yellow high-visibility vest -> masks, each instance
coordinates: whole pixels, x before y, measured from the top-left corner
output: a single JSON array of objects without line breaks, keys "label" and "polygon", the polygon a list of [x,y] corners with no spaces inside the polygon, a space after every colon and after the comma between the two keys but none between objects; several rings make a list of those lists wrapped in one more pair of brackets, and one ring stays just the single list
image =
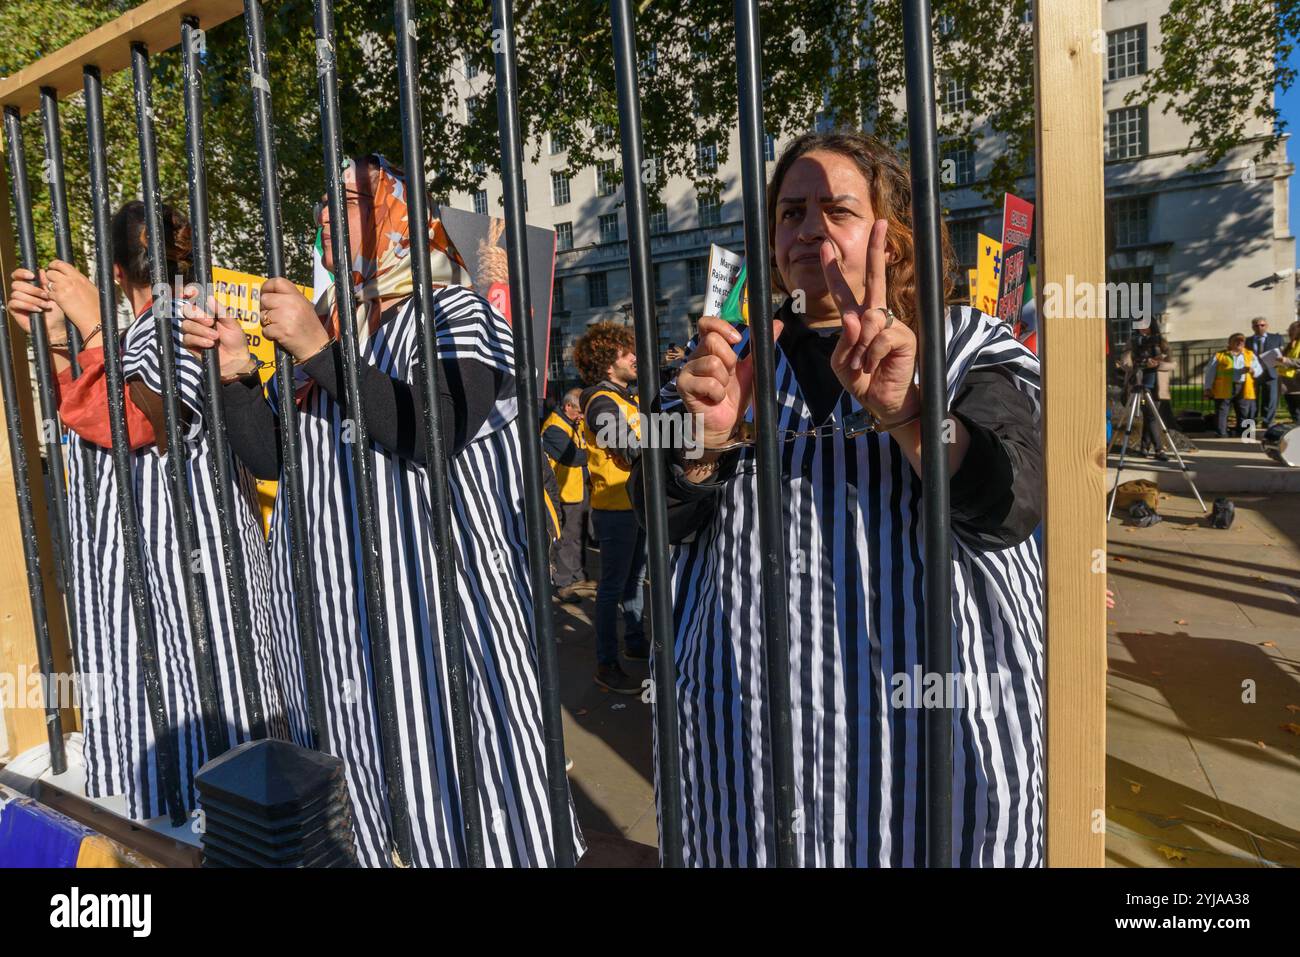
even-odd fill
[{"label": "yellow high-visibility vest", "polygon": [[631,502],[627,490],[630,468],[625,467],[609,452],[599,446],[596,437],[602,423],[596,423],[595,431],[587,411],[592,400],[602,395],[612,398],[629,427],[639,439],[641,435],[639,409],[635,399],[630,400],[612,389],[602,388],[590,395],[584,408],[583,430],[588,452],[588,475],[591,487],[591,508],[605,510],[631,510]]},{"label": "yellow high-visibility vest", "polygon": [[[548,455],[559,486],[560,500],[566,504],[576,504],[583,500],[585,489],[584,465],[563,465]],[[586,450],[587,445],[584,434],[577,431],[572,423],[557,409],[544,420],[541,430],[543,434],[552,426],[558,427],[573,440],[579,449]]]},{"label": "yellow high-visibility vest", "polygon": [[[1216,399],[1230,399],[1234,393],[1234,366],[1235,355],[1227,350],[1216,354],[1216,370],[1212,388],[1212,397]],[[1252,401],[1255,397],[1254,376],[1250,373],[1254,363],[1254,355],[1249,349],[1243,351],[1245,373],[1242,399]]]},{"label": "yellow high-visibility vest", "polygon": [[[1283,349],[1282,354],[1284,358],[1296,360],[1300,360],[1300,338],[1287,343]],[[1285,367],[1279,364],[1277,373],[1280,378],[1293,378],[1300,374],[1300,370],[1292,367]]]}]

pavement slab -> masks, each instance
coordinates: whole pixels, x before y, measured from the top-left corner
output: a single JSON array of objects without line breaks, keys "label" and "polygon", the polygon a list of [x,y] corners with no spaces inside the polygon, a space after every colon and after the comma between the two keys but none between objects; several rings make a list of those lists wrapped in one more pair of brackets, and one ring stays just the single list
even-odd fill
[{"label": "pavement slab", "polygon": [[1141,530],[1112,519],[1108,531],[1108,585],[1116,592],[1116,607],[1108,612],[1107,773],[1107,864],[1113,866],[1227,867],[1236,866],[1300,866],[1300,495],[1233,496],[1237,517],[1231,530],[1210,528],[1193,496],[1166,492],[1157,506],[1165,522]]}]

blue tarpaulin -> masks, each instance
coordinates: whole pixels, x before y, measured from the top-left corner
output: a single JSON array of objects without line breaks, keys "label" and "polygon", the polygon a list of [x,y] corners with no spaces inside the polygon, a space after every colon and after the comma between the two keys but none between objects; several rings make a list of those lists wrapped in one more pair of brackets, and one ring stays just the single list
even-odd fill
[{"label": "blue tarpaulin", "polygon": [[71,868],[76,866],[83,839],[94,832],[69,818],[9,789],[0,787],[0,868],[32,867],[51,868]]}]

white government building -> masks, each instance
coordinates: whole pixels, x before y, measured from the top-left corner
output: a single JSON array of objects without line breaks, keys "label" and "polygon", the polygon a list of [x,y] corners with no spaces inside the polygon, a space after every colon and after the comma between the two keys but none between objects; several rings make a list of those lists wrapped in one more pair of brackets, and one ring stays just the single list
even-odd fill
[{"label": "white government building", "polygon": [[[1249,333],[1252,318],[1268,317],[1271,331],[1282,332],[1296,316],[1295,243],[1288,222],[1289,179],[1294,168],[1286,156],[1287,137],[1265,162],[1250,162],[1255,146],[1242,147],[1210,170],[1192,171],[1197,154],[1186,152],[1191,130],[1176,117],[1155,107],[1128,107],[1123,100],[1157,61],[1161,17],[1169,0],[1109,0],[1101,4],[1105,36],[1096,43],[1103,58],[1108,242],[1107,282],[1150,284],[1151,310],[1170,342],[1217,346],[1235,331]],[[621,159],[613,152],[607,161],[564,177],[565,155],[543,142],[539,162],[524,166],[529,223],[557,230],[557,249],[549,379],[572,384],[578,377],[572,363],[572,345],[590,323],[604,320],[630,322],[631,298],[623,189],[605,178]],[[738,136],[733,132],[725,163],[718,170],[725,187],[718,203],[702,201],[688,180],[673,176],[660,194],[665,206],[651,217],[651,242],[661,346],[687,341],[702,310],[708,249],[713,243],[744,252]],[[962,293],[966,268],[975,266],[977,233],[1001,236],[1001,202],[990,203],[971,187],[984,177],[1001,140],[988,133],[975,149],[950,152],[956,183],[943,193],[947,220],[960,263]],[[499,177],[487,170],[479,191],[451,193],[451,206],[499,215],[502,200]],[[966,92],[959,84],[940,80],[940,108],[959,106]],[[458,86],[463,116],[468,98],[481,92],[485,78],[469,74]],[[1112,344],[1122,346],[1130,336],[1131,317],[1112,316]],[[717,149],[703,142],[696,147],[699,163],[717,165]],[[769,175],[784,141],[766,143]],[[1034,178],[1020,180],[1017,194],[1034,201]]]}]

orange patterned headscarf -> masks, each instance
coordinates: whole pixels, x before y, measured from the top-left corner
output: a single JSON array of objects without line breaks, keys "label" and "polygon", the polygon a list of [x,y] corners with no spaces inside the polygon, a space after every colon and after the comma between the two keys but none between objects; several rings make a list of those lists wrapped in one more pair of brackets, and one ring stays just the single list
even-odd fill
[{"label": "orange patterned headscarf", "polygon": [[[356,328],[359,343],[363,345],[379,326],[382,316],[377,306],[380,300],[407,297],[415,290],[411,264],[411,231],[409,227],[405,177],[381,155],[371,155],[347,161],[344,172],[344,184],[347,189],[364,191],[364,185],[358,188],[357,177],[362,170],[369,173],[370,203],[362,205],[362,227],[359,235],[349,236],[352,255],[352,281],[357,305]],[[439,220],[430,217],[427,230],[431,260],[431,282],[437,288],[458,282],[465,265]],[[337,337],[340,329],[335,287],[331,285],[316,305],[331,335]]]}]

